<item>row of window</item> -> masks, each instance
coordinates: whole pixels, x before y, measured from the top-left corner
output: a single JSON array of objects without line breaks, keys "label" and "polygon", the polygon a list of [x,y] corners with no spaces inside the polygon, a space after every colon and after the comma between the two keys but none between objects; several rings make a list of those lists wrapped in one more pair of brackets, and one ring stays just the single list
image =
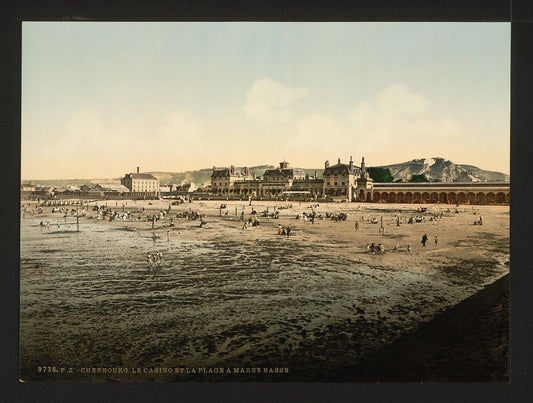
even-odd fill
[{"label": "row of window", "polygon": [[[334,182],[334,186],[337,186],[338,184],[338,182]],[[341,184],[343,187],[345,184],[344,180]],[[329,186],[332,184],[329,182],[327,182],[327,186]]]}]

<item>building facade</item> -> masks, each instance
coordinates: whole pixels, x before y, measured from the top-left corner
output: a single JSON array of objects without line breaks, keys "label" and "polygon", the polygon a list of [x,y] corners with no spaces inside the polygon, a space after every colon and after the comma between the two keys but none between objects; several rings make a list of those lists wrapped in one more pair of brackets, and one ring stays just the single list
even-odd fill
[{"label": "building facade", "polygon": [[337,164],[330,166],[328,161],[325,162],[323,193],[326,197],[339,198],[349,201],[362,200],[366,198],[361,199],[359,190],[364,189],[372,190],[372,180],[366,171],[365,165],[363,156],[360,168],[355,165],[351,156],[348,164],[343,164],[339,158]]},{"label": "building facade", "polygon": [[121,180],[121,184],[125,186],[132,194],[133,196],[159,197],[159,192],[160,182],[157,178],[150,174],[142,173],[139,172],[139,167],[137,167],[137,173],[132,173],[126,174]]},{"label": "building facade", "polygon": [[[266,170],[262,178],[250,177],[248,168],[219,168],[213,167],[213,172],[211,178],[211,193],[228,197],[233,196],[239,197],[266,198],[272,198],[277,199],[295,197],[310,199],[326,198],[339,199],[351,201],[358,198],[357,189],[371,189],[372,183],[364,166],[364,157],[360,168],[355,166],[351,158],[349,164],[342,164],[339,157],[338,164],[330,166],[326,160],[324,178],[318,178],[317,172],[310,176],[301,168],[294,168],[286,161],[279,162],[279,167]],[[248,175],[241,174],[247,172]]]},{"label": "building facade", "polygon": [[251,175],[248,167],[236,167],[232,165],[228,168],[224,167],[220,168],[213,166],[213,171],[211,177],[211,191],[216,194],[220,195],[231,196],[237,194],[235,184],[240,182],[253,179]]}]

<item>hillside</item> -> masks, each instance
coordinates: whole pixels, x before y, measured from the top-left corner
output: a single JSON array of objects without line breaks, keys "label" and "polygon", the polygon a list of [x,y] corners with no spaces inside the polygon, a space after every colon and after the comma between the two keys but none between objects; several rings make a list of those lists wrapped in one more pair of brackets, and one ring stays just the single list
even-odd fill
[{"label": "hillside", "polygon": [[402,163],[383,166],[381,168],[388,168],[393,176],[395,180],[401,179],[405,182],[409,180],[413,174],[424,174],[430,181],[451,182],[455,181],[460,182],[488,182],[509,181],[510,177],[506,174],[498,172],[484,170],[471,165],[457,164],[440,157],[432,157],[434,158],[417,159]]},{"label": "hillside", "polygon": [[[400,179],[406,183],[413,174],[425,174],[430,181],[453,182],[487,181],[491,182],[504,181],[509,181],[509,175],[498,172],[484,170],[472,165],[456,164],[439,156],[434,158],[416,159],[411,161],[379,167],[389,169],[395,180]],[[198,170],[179,172],[149,172],[160,180],[162,184],[173,184],[194,183],[200,186],[210,184],[212,167]],[[107,178],[105,179],[82,179],[40,180],[26,180],[22,182],[51,186],[81,185],[86,183],[115,184],[120,183],[120,178]],[[250,168],[251,174],[255,174],[259,177],[263,176],[266,169],[275,168],[271,165],[259,165]],[[315,170],[320,178],[323,173],[323,168],[304,168],[306,174],[313,177]]]}]

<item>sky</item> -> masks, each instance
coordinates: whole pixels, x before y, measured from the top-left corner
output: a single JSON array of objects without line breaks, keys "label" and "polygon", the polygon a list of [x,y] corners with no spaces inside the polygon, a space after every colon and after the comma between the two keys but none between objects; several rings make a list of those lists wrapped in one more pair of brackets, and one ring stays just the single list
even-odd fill
[{"label": "sky", "polygon": [[136,170],[176,172],[221,166],[276,165],[284,159],[297,168],[322,168],[326,160],[347,162],[351,155],[358,164],[364,155],[366,166],[377,166],[436,156],[485,169],[510,173],[510,23],[371,23],[145,22],[22,22],[22,88],[21,179],[115,178]]}]

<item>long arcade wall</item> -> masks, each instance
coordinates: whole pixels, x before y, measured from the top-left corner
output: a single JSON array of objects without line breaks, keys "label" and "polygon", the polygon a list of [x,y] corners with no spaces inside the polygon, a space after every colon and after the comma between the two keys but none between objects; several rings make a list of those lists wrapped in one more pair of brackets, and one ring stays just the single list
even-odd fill
[{"label": "long arcade wall", "polygon": [[[471,183],[374,183],[372,192],[367,191],[363,198],[367,201],[386,203],[422,203],[475,204],[509,204],[510,200],[510,183],[473,182]],[[362,201],[361,194],[359,194],[359,200]]]}]

